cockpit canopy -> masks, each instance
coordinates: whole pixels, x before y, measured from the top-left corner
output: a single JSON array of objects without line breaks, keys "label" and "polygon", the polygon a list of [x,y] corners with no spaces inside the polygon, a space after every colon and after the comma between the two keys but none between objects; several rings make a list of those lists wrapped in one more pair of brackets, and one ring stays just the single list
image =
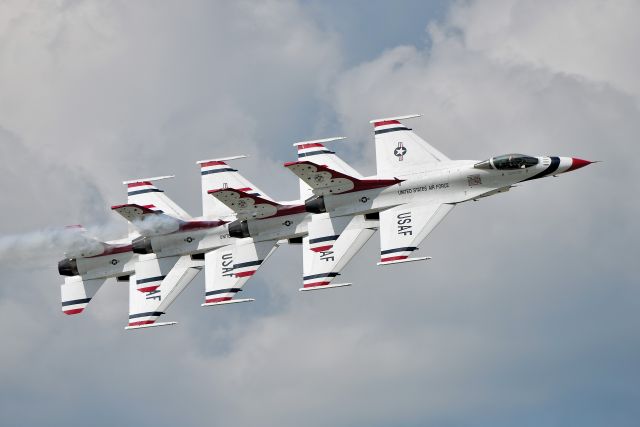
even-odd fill
[{"label": "cockpit canopy", "polygon": [[491,159],[480,162],[474,165],[475,168],[482,169],[513,170],[516,169],[522,169],[537,165],[539,161],[538,158],[526,155],[513,153],[515,154],[510,154],[493,157]]}]

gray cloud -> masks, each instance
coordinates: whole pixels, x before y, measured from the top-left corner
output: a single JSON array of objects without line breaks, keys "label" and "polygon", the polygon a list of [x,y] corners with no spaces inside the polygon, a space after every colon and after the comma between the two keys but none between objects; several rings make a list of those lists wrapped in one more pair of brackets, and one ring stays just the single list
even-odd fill
[{"label": "gray cloud", "polygon": [[[346,133],[352,142],[336,148],[362,171],[373,171],[373,147],[368,119],[391,114],[424,113],[411,127],[453,158],[480,158],[509,151],[580,156],[605,162],[556,179],[545,179],[484,201],[459,206],[422,246],[421,252],[435,259],[419,265],[376,268],[377,235],[343,274],[357,284],[348,289],[300,294],[300,248],[282,247],[246,289],[258,301],[222,309],[201,309],[203,279],[196,280],[166,315],[181,325],[125,334],[126,290],[123,285],[105,285],[84,315],[73,318],[60,315],[55,256],[44,257],[45,264],[0,263],[4,286],[0,287],[0,420],[7,425],[153,424],[318,425],[497,425],[530,424],[633,425],[638,418],[637,362],[640,351],[635,338],[639,298],[633,260],[638,212],[633,159],[639,154],[637,87],[627,76],[634,74],[633,13],[623,5],[570,3],[552,8],[533,8],[525,2],[456,4],[441,23],[428,26],[429,43],[390,48],[353,67],[340,39],[366,37],[366,28],[337,35],[318,26],[312,8],[291,3],[153,4],[85,2],[4,6],[0,23],[0,149],[4,199],[3,236],[72,223],[109,224],[108,205],[123,201],[122,179],[175,172],[179,176],[164,187],[194,215],[200,210],[195,159],[243,153],[253,156],[237,165],[276,197],[294,198],[297,185],[278,164],[292,155],[290,143],[318,133]],[[595,66],[590,58],[609,57],[608,66]]]}]

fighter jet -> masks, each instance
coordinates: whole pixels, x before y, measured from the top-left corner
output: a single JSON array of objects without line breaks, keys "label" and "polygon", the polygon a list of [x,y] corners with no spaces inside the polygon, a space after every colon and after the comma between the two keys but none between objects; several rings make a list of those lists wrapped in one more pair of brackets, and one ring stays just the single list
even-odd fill
[{"label": "fighter jet", "polygon": [[64,282],[61,286],[61,301],[63,314],[76,315],[82,313],[99,289],[108,279],[113,278],[119,281],[127,281],[134,270],[134,264],[137,257],[132,251],[130,240],[126,238],[115,241],[103,242],[87,234],[86,230],[81,225],[67,226],[67,232],[71,236],[72,248],[58,264],[59,274],[65,277]]},{"label": "fighter jet", "polygon": [[[377,265],[385,265],[430,259],[430,257],[409,257],[426,237],[457,204],[505,192],[520,183],[576,170],[594,162],[577,158],[512,154],[496,156],[484,161],[470,160],[452,160],[414,133],[402,121],[420,116],[418,115],[373,119],[376,154],[377,175],[366,179],[355,173],[345,173],[312,158],[301,158],[297,161],[285,163],[286,167],[312,188],[313,196],[305,200],[306,211],[315,214],[311,222],[319,227],[309,227],[309,239],[313,242],[322,242],[323,246],[316,248],[321,258],[333,255],[332,251],[348,250],[352,238],[348,233],[336,231],[330,225],[358,216],[379,219],[380,239],[380,259]],[[320,286],[327,287],[340,272],[341,265],[337,265],[330,271],[326,271],[322,277],[313,277]]]},{"label": "fighter jet", "polygon": [[[191,257],[172,254],[160,258],[155,254],[137,254],[133,247],[140,242],[140,236],[134,229],[130,229],[129,237],[110,242],[101,242],[94,238],[87,236],[82,228],[74,227],[69,230],[76,232],[79,240],[76,245],[78,249],[66,254],[64,259],[58,264],[60,274],[66,276],[65,282],[61,287],[62,309],[65,314],[77,314],[81,313],[103,284],[110,279],[129,283],[129,321],[126,329],[131,329],[172,324],[177,322],[155,322],[165,311],[180,293],[204,266],[202,261]],[[171,176],[145,178],[124,182],[128,189],[129,205],[114,207],[124,215],[141,220],[144,231],[152,234],[176,230],[210,228],[221,227],[225,221],[212,221],[208,222],[191,220],[188,214],[166,196],[152,182],[172,177]]]},{"label": "fighter jet", "polygon": [[[304,279],[301,291],[316,290],[351,285],[350,281],[333,285],[327,277],[335,278],[338,274],[333,272],[341,270],[364,245],[375,232],[378,226],[377,216],[349,215],[338,218],[310,214],[302,200],[312,195],[312,188],[305,182],[300,182],[301,200],[287,203],[279,203],[264,198],[240,188],[224,187],[208,191],[211,195],[235,212],[237,219],[228,225],[230,236],[240,238],[251,238],[258,242],[267,239],[284,239],[290,243],[302,243]],[[357,172],[326,147],[326,143],[343,139],[343,136],[299,142],[295,144],[300,159],[312,159],[342,173],[358,176]],[[386,181],[362,179],[363,185],[373,186],[386,185]],[[335,242],[339,235],[345,236],[339,243]]]}]

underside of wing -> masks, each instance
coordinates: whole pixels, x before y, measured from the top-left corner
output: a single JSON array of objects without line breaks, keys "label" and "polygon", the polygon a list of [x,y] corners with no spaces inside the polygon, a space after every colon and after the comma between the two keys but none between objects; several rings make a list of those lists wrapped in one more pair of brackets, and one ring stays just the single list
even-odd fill
[{"label": "underside of wing", "polygon": [[239,189],[228,188],[222,189],[209,190],[209,194],[224,204],[236,213],[238,219],[242,220],[249,219],[261,219],[271,217],[276,215],[280,205],[273,201],[251,194]]},{"label": "underside of wing", "polygon": [[249,279],[254,275],[263,263],[273,252],[278,247],[275,240],[255,242],[251,239],[242,239],[239,244],[226,246],[205,254],[205,302],[203,306],[217,305],[253,301],[253,299],[241,299],[235,298]]},{"label": "underside of wing", "polygon": [[202,261],[192,260],[189,255],[158,258],[154,255],[146,256],[136,264],[136,274],[130,276],[129,291],[129,322],[126,329],[136,329],[146,327],[168,325],[176,322],[157,323],[157,321],[182,291],[193,279],[201,269],[203,265]]},{"label": "underside of wing", "polygon": [[293,162],[285,163],[285,167],[290,170],[304,182],[312,188],[314,194],[319,195],[339,194],[357,191],[388,187],[403,181],[396,179],[360,179],[340,172],[323,165],[318,164],[308,161]]},{"label": "underside of wing", "polygon": [[433,203],[431,204],[405,204],[380,212],[380,221],[381,257],[379,265],[417,260],[428,259],[428,257],[416,258],[409,258],[409,256],[435,227],[440,223],[449,212],[453,209],[454,205]]},{"label": "underside of wing", "polygon": [[167,215],[161,211],[137,204],[130,203],[120,205],[112,206],[112,209],[133,225],[133,226],[142,236],[147,236],[167,234],[178,230],[186,221]]},{"label": "underside of wing", "polygon": [[333,281],[352,258],[364,245],[375,232],[378,226],[378,220],[368,220],[362,215],[353,217],[349,216],[333,217],[327,214],[314,215],[309,225],[309,234],[303,240],[303,287],[299,289],[302,291],[323,289],[349,285],[351,283],[344,283],[334,284]]}]

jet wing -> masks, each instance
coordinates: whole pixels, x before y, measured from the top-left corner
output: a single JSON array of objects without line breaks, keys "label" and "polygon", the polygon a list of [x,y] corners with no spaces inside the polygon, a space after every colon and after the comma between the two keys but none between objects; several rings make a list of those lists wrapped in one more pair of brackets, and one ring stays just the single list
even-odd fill
[{"label": "jet wing", "polygon": [[165,192],[154,185],[154,182],[174,177],[172,175],[157,177],[136,179],[122,182],[127,186],[128,198],[127,203],[140,205],[150,209],[159,211],[180,219],[186,220],[192,217],[163,193]]},{"label": "jet wing", "polygon": [[144,236],[148,236],[166,234],[177,231],[186,222],[182,220],[168,215],[159,210],[155,210],[145,206],[130,203],[120,205],[112,206],[111,209],[118,213],[129,222]]},{"label": "jet wing", "polygon": [[249,219],[261,219],[275,216],[278,212],[279,208],[284,207],[276,202],[261,197],[254,194],[248,193],[240,189],[229,188],[210,190],[209,193],[211,195],[235,212],[238,219],[242,220]]},{"label": "jet wing", "polygon": [[303,238],[303,286],[299,291],[304,291],[331,288],[350,285],[350,283],[332,284],[332,282],[351,259],[364,245],[375,232],[378,226],[378,220],[367,220],[362,215],[353,217],[349,216],[333,217],[328,214],[318,214],[313,216],[309,226],[309,235]]},{"label": "jet wing", "polygon": [[253,299],[234,299],[238,292],[242,291],[242,287],[256,272],[262,264],[277,248],[277,240],[255,242],[251,239],[241,239],[241,244],[225,246],[205,254],[205,303],[201,306],[208,306],[244,302],[253,301]]},{"label": "jet wing", "polygon": [[395,263],[428,259],[428,257],[414,258],[408,258],[414,250],[418,249],[417,245],[436,227],[453,208],[452,204],[431,203],[433,204],[405,204],[380,212],[381,261],[377,265],[383,265]]},{"label": "jet wing", "polygon": [[309,161],[298,161],[296,162],[287,162],[284,166],[290,170],[313,189],[314,194],[319,195],[339,194],[357,191],[388,187],[403,181],[398,179],[362,179],[351,176],[330,168],[324,165],[320,165]]},{"label": "jet wing", "polygon": [[201,270],[203,265],[202,261],[192,260],[189,255],[159,258],[155,254],[140,257],[144,259],[136,264],[136,274],[130,276],[129,291],[129,323],[125,329],[136,329],[148,327],[171,325],[177,322],[170,322],[156,323],[157,319],[161,316],[177,297]]},{"label": "jet wing", "polygon": [[201,160],[196,163],[200,166],[201,180],[201,190],[203,210],[203,216],[210,218],[220,218],[232,215],[234,213],[228,207],[209,195],[209,190],[221,188],[235,188],[240,189],[248,193],[270,200],[266,194],[238,172],[238,170],[229,166],[228,161],[247,157],[245,155],[236,156],[206,160]]}]

